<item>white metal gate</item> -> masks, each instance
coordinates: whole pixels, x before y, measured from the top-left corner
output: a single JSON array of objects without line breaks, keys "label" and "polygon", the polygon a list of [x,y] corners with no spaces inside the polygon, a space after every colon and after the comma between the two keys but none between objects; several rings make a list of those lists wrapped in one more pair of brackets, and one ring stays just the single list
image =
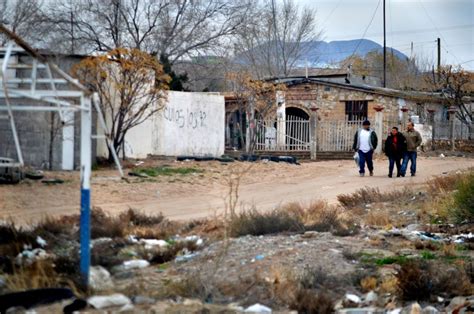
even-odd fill
[{"label": "white metal gate", "polygon": [[257,120],[256,131],[256,145],[255,149],[258,151],[310,151],[310,131],[309,120],[294,116],[287,116],[287,120]]},{"label": "white metal gate", "polygon": [[338,152],[351,151],[353,143],[354,135],[361,126],[363,121],[359,120],[350,121],[348,120],[328,120],[324,121],[318,121],[317,142],[317,150],[325,152]]}]

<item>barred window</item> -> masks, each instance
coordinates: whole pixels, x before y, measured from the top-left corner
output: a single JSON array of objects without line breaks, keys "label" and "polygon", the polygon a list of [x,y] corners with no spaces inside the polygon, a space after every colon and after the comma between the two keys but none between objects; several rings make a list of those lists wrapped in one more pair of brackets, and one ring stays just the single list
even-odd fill
[{"label": "barred window", "polygon": [[349,121],[359,120],[363,120],[367,119],[368,113],[368,101],[364,100],[366,101],[346,101],[345,104],[345,113],[348,118]]}]

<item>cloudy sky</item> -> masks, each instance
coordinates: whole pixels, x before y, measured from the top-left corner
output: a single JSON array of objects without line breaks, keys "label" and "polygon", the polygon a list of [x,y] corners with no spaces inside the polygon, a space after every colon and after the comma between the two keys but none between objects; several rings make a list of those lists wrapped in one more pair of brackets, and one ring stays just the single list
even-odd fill
[{"label": "cloudy sky", "polygon": [[[436,63],[437,50],[436,45],[436,38],[441,37],[441,47],[442,63],[451,64],[461,64],[465,69],[474,70],[474,0],[386,0],[386,25],[387,45],[395,48],[410,56],[412,41],[414,46],[414,53],[426,60]],[[366,30],[365,38],[383,44],[383,0],[295,0],[300,4],[316,9],[318,21],[324,32],[323,37],[324,41],[343,40],[361,38]]]}]

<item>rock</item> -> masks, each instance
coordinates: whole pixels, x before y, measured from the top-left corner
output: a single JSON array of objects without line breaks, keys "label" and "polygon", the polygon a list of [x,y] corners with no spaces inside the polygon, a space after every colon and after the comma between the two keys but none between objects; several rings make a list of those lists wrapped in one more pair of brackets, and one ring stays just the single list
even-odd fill
[{"label": "rock", "polygon": [[249,313],[272,313],[272,309],[258,303],[256,304],[255,304],[246,308],[244,312]]},{"label": "rock", "polygon": [[153,298],[148,297],[138,295],[140,296],[136,296],[132,297],[132,302],[135,304],[155,304],[156,302],[157,301]]},{"label": "rock", "polygon": [[446,300],[445,299],[439,296],[437,297],[437,301],[438,303],[442,303]]},{"label": "rock", "polygon": [[176,262],[184,262],[188,261],[192,259],[198,255],[197,251],[196,253],[192,253],[179,256],[178,255],[175,259]]},{"label": "rock", "polygon": [[185,299],[183,303],[183,305],[190,306],[196,306],[194,305],[202,306],[203,304],[200,300],[196,299]]},{"label": "rock", "polygon": [[343,314],[382,314],[386,312],[382,309],[378,309],[374,307],[367,307],[365,308],[347,308],[336,311],[336,313]]},{"label": "rock", "polygon": [[124,261],[122,265],[123,269],[126,270],[142,268],[145,268],[149,266],[150,264],[148,261],[144,260],[130,260],[128,261]]},{"label": "rock", "polygon": [[365,295],[364,300],[365,302],[372,303],[376,303],[378,300],[378,294],[373,291],[371,291]]},{"label": "rock", "polygon": [[300,236],[303,238],[310,238],[317,237],[318,233],[317,231],[307,231],[302,235]]},{"label": "rock", "polygon": [[466,304],[467,299],[465,297],[459,296],[454,298],[453,298],[449,304],[447,308],[447,310],[454,310],[454,309],[459,307],[465,304]]},{"label": "rock", "polygon": [[94,266],[90,268],[90,272],[89,283],[92,289],[97,291],[109,289],[113,287],[113,283],[111,279],[110,273],[103,267],[101,266]]},{"label": "rock", "polygon": [[441,158],[445,158],[445,155],[441,153],[439,156]]},{"label": "rock", "polygon": [[422,311],[422,314],[435,314],[439,313],[439,309],[438,311],[435,307],[431,306],[429,306],[425,307]]},{"label": "rock", "polygon": [[140,239],[139,243],[144,244],[146,250],[147,249],[151,249],[156,246],[162,247],[166,247],[169,245],[167,241],[156,239]]},{"label": "rock", "polygon": [[129,304],[131,304],[131,300],[129,298],[122,294],[111,294],[113,295],[103,296],[93,296],[88,299],[88,303],[92,306],[97,309],[101,309],[109,307],[118,306],[123,306]]},{"label": "rock", "polygon": [[417,303],[416,302],[414,303],[403,310],[404,313],[413,314],[421,314],[422,310],[421,306]]}]

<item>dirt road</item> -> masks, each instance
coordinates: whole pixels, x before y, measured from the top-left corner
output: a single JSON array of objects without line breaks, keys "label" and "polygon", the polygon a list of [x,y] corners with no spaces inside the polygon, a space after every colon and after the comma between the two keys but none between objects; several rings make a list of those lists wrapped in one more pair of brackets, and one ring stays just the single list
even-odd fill
[{"label": "dirt road", "polygon": [[[201,168],[205,172],[182,176],[162,177],[151,180],[132,178],[127,182],[118,180],[114,171],[97,171],[93,173],[92,196],[92,204],[114,214],[130,208],[138,209],[148,213],[162,213],[171,219],[186,219],[203,217],[217,213],[222,213],[228,201],[227,196],[229,189],[229,174],[242,171],[251,165],[247,173],[241,177],[238,208],[247,208],[254,205],[258,210],[266,210],[291,201],[308,202],[317,199],[325,199],[332,203],[337,202],[337,195],[351,193],[364,186],[377,187],[382,191],[421,184],[434,175],[441,175],[447,172],[474,167],[474,159],[451,157],[444,158],[422,157],[418,159],[418,172],[416,177],[387,178],[387,160],[375,160],[375,177],[359,177],[353,161],[332,161],[312,163],[304,163],[299,166],[280,163],[235,163],[224,165],[217,162],[199,163],[172,163],[172,167],[191,166]],[[0,219],[10,219],[19,223],[32,223],[47,215],[58,215],[79,213],[79,176],[78,172],[66,173],[47,173],[65,180],[63,185],[48,186],[36,181],[26,181],[16,186],[0,185]]]}]

